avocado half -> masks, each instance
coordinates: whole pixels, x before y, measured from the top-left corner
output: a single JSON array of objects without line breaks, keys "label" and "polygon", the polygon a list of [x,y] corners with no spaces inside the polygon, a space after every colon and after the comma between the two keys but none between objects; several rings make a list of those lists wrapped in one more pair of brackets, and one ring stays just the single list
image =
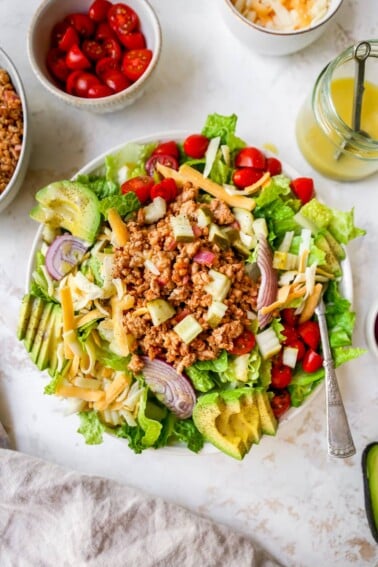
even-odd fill
[{"label": "avocado half", "polygon": [[365,507],[368,521],[372,535],[376,542],[378,543],[378,442],[373,442],[366,447],[362,454],[362,467],[364,487]]}]

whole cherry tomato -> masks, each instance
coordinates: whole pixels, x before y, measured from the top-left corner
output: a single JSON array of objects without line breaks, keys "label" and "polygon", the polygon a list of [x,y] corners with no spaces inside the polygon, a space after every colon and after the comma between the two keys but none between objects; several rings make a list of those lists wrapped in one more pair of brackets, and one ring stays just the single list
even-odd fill
[{"label": "whole cherry tomato", "polygon": [[172,202],[176,198],[178,193],[177,188],[175,181],[171,178],[165,178],[159,183],[154,185],[151,190],[150,194],[152,199],[157,197],[161,197],[165,199],[167,203]]},{"label": "whole cherry tomato", "polygon": [[129,32],[125,34],[118,31],[117,36],[119,40],[126,48],[131,50],[136,49],[144,49],[146,46],[146,41],[144,36],[142,32]]},{"label": "whole cherry tomato", "polygon": [[88,15],[93,21],[97,22],[101,22],[106,19],[107,14],[112,5],[110,1],[104,0],[94,0],[89,9]]},{"label": "whole cherry tomato", "polygon": [[92,85],[88,90],[87,94],[87,98],[100,98],[109,96],[113,94],[114,94],[114,92],[111,88],[106,85],[100,83],[98,84]]},{"label": "whole cherry tomato", "polygon": [[255,169],[251,167],[244,167],[234,171],[232,179],[234,184],[239,188],[243,189],[255,183],[261,178],[263,174],[262,170]]},{"label": "whole cherry tomato", "polygon": [[105,50],[103,46],[98,42],[94,40],[85,40],[82,44],[82,50],[86,57],[94,61],[98,61],[105,57]]},{"label": "whole cherry tomato", "polygon": [[311,200],[314,196],[315,191],[314,190],[314,183],[312,178],[300,177],[292,180],[290,186],[294,194],[301,200],[302,204],[305,204]]},{"label": "whole cherry tomato", "polygon": [[173,156],[166,154],[159,154],[157,155],[151,155],[147,161],[145,167],[147,174],[153,177],[156,169],[156,164],[158,163],[176,170],[178,169],[178,163],[177,159]]},{"label": "whole cherry tomato", "polygon": [[256,343],[255,335],[249,330],[245,329],[240,336],[233,340],[233,348],[229,352],[234,355],[241,355],[249,353],[254,347]]},{"label": "whole cherry tomato", "polygon": [[195,159],[200,159],[204,157],[210,141],[207,137],[201,134],[192,134],[186,138],[183,144],[183,147],[186,154],[188,156]]},{"label": "whole cherry tomato", "polygon": [[312,373],[321,368],[323,362],[323,358],[320,354],[310,348],[305,354],[302,363],[302,367],[304,371],[308,373]]},{"label": "whole cherry tomato", "polygon": [[99,79],[94,74],[79,70],[71,73],[67,79],[66,88],[67,92],[75,96],[87,97],[89,88],[100,84]]},{"label": "whole cherry tomato", "polygon": [[148,49],[134,49],[126,52],[123,58],[122,65],[122,70],[126,77],[132,81],[138,80],[143,74],[146,70],[152,58],[152,51]]},{"label": "whole cherry tomato", "polygon": [[159,155],[164,154],[175,157],[178,161],[179,157],[179,149],[175,141],[169,141],[165,142],[161,142],[155,149],[152,153],[152,155]]},{"label": "whole cherry tomato", "polygon": [[78,45],[79,43],[79,37],[77,32],[73,26],[68,26],[58,43],[58,48],[63,51],[67,52],[74,45]]},{"label": "whole cherry tomato", "polygon": [[291,404],[291,400],[290,395],[288,391],[284,389],[278,393],[275,394],[271,400],[271,405],[274,415],[278,419],[290,408]]},{"label": "whole cherry tomato", "polygon": [[128,33],[138,28],[139,24],[139,20],[138,16],[134,10],[128,6],[121,3],[116,4],[112,5],[107,14],[107,18],[110,26],[118,35],[118,32],[124,33]]},{"label": "whole cherry tomato", "polygon": [[244,167],[259,169],[264,170],[266,166],[266,159],[264,155],[258,148],[252,147],[247,147],[240,150],[236,156],[235,161],[235,166],[239,168],[246,168]]},{"label": "whole cherry tomato", "polygon": [[146,175],[144,176],[138,176],[130,179],[123,183],[121,187],[121,192],[124,194],[130,192],[134,192],[137,196],[139,200],[142,204],[146,203],[151,197],[150,193],[152,188],[154,185],[154,181],[152,177]]},{"label": "whole cherry tomato", "polygon": [[81,13],[74,13],[69,15],[65,18],[67,22],[74,27],[79,34],[84,37],[91,37],[95,30],[95,26],[93,22],[88,15]]},{"label": "whole cherry tomato", "polygon": [[96,65],[96,74],[101,78],[103,78],[108,72],[113,71],[120,71],[120,65],[118,60],[111,57],[106,57],[104,58],[99,60]]},{"label": "whole cherry tomato", "polygon": [[291,368],[285,365],[273,365],[271,373],[271,385],[273,388],[282,389],[287,387],[290,383],[292,379],[292,372]]},{"label": "whole cherry tomato", "polygon": [[320,340],[320,331],[318,323],[315,321],[308,321],[301,323],[298,327],[298,334],[306,344],[314,350],[317,350]]},{"label": "whole cherry tomato", "polygon": [[107,72],[103,77],[103,80],[107,86],[111,88],[115,92],[119,92],[125,89],[130,85],[130,81],[119,71],[115,70]]},{"label": "whole cherry tomato", "polygon": [[282,165],[280,161],[277,158],[273,157],[268,157],[266,160],[266,168],[267,170],[270,174],[272,176],[278,175],[282,173]]},{"label": "whole cherry tomato", "polygon": [[90,68],[91,64],[89,60],[83,52],[78,45],[73,45],[67,53],[65,61],[68,68],[74,70],[81,70]]},{"label": "whole cherry tomato", "polygon": [[65,54],[57,48],[53,48],[49,50],[47,55],[46,62],[47,67],[53,76],[60,81],[65,82],[70,72],[65,59]]}]

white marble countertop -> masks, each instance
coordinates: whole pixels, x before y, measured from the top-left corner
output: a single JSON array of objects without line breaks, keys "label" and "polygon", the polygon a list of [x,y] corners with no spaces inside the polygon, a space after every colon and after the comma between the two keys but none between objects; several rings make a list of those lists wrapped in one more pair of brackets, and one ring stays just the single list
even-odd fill
[{"label": "white marble countertop", "polygon": [[268,58],[252,53],[231,35],[219,15],[218,0],[151,0],[161,20],[164,42],[159,71],[146,95],[130,108],[113,115],[90,115],[61,104],[41,87],[32,73],[26,54],[26,34],[29,21],[39,1],[4,0],[0,3],[1,45],[15,62],[22,76],[30,107],[34,142],[30,166],[24,186],[16,200],[0,217],[0,417],[9,432],[15,448],[75,469],[116,479],[183,505],[199,513],[230,525],[257,540],[286,566],[378,566],[378,549],[370,534],[364,512],[360,455],[367,443],[378,439],[378,391],[377,360],[369,353],[339,370],[339,378],[358,454],[346,461],[327,458],[324,391],[293,420],[283,427],[275,438],[266,438],[240,463],[219,453],[200,457],[153,450],[136,457],[121,440],[107,438],[102,446],[86,446],[82,437],[76,434],[77,417],[64,417],[60,402],[42,394],[46,379],[36,370],[15,335],[20,299],[23,293],[27,262],[36,224],[27,217],[36,190],[51,181],[67,177],[101,152],[133,137],[175,129],[200,130],[207,113],[238,114],[238,135],[259,145],[270,142],[278,148],[280,157],[305,175],[314,177],[319,195],[331,205],[344,209],[355,207],[356,223],[367,230],[367,236],[348,247],[354,275],[354,303],[357,315],[354,345],[365,346],[364,321],[377,296],[378,265],[375,259],[378,240],[378,176],[353,184],[330,182],[313,171],[300,154],[295,141],[294,124],[297,111],[319,72],[329,60],[354,41],[378,36],[378,5],[376,0],[345,0],[337,22],[313,45],[298,54],[281,58]]}]

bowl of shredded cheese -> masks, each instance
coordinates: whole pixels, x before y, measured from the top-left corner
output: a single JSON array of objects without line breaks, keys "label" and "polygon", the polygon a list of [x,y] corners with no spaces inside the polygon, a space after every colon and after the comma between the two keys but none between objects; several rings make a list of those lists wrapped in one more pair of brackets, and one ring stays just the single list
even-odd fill
[{"label": "bowl of shredded cheese", "polygon": [[303,49],[319,38],[333,21],[341,5],[344,0],[223,0],[221,3],[224,19],[233,34],[241,41],[257,52],[269,55],[287,55]]}]

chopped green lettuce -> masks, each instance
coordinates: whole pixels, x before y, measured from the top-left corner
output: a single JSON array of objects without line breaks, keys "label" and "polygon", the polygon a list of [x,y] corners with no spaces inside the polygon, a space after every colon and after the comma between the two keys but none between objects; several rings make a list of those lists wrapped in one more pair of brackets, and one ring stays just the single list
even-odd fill
[{"label": "chopped green lettuce", "polygon": [[99,202],[99,208],[101,213],[106,217],[109,209],[113,208],[117,210],[120,216],[127,220],[133,212],[137,211],[140,208],[141,204],[139,200],[134,192],[127,192],[129,193],[110,196],[105,198]]},{"label": "chopped green lettuce", "polygon": [[[308,265],[310,266],[315,263],[322,265],[326,263],[326,253],[314,244],[314,240],[311,236],[310,252],[308,260]],[[289,252],[293,254],[298,255],[302,238],[298,235],[293,237]]]},{"label": "chopped green lettuce", "polygon": [[329,284],[325,294],[326,310],[326,317],[330,340],[331,347],[339,347],[352,345],[352,335],[355,322],[355,314],[351,309],[351,305],[349,301],[340,294],[337,282],[331,281]]},{"label": "chopped green lettuce", "polygon": [[92,445],[97,444],[101,444],[103,441],[103,432],[105,431],[105,427],[100,420],[97,413],[93,410],[89,411],[79,412],[80,424],[78,431],[78,433],[81,433],[84,437],[86,444]]},{"label": "chopped green lettuce", "polygon": [[101,200],[107,197],[115,195],[120,194],[120,189],[119,184],[102,176],[90,175],[79,175],[76,180],[84,184],[94,192],[97,196],[99,200]]},{"label": "chopped green lettuce", "polygon": [[109,367],[115,370],[120,371],[124,371],[127,369],[130,359],[130,355],[126,357],[121,356],[116,354],[109,349],[104,341],[102,341],[101,347],[94,343],[96,352],[96,360],[105,367]]},{"label": "chopped green lettuce", "polygon": [[188,449],[196,453],[198,453],[203,447],[204,443],[204,439],[202,435],[198,430],[194,424],[192,419],[188,419],[184,420],[177,420],[174,425],[173,429],[173,433],[177,438],[180,441],[187,445]]},{"label": "chopped green lettuce", "polygon": [[225,116],[215,113],[208,116],[206,122],[202,130],[202,134],[209,138],[213,138],[219,136],[221,140],[220,143],[228,145],[231,152],[238,150],[246,146],[246,143],[235,135],[237,120],[237,116],[233,114],[229,116]]},{"label": "chopped green lettuce", "polygon": [[127,167],[127,179],[140,175],[146,175],[145,164],[146,161],[156,147],[157,143],[142,144],[132,143],[128,143],[120,149],[117,153],[110,155],[105,158],[106,175],[106,179],[118,183],[119,179],[119,172],[123,167]]},{"label": "chopped green lettuce", "polygon": [[185,372],[191,380],[195,389],[201,392],[206,392],[212,389],[215,385],[218,377],[228,369],[228,357],[227,353],[224,349],[221,354],[217,359],[213,360],[198,361],[191,366],[186,368]]},{"label": "chopped green lettuce", "polygon": [[140,454],[146,448],[143,443],[143,439],[145,434],[144,431],[140,425],[132,426],[125,422],[120,426],[116,428],[115,432],[118,437],[127,439],[129,448],[135,452],[136,454]]},{"label": "chopped green lettuce", "polygon": [[142,439],[142,443],[144,447],[152,447],[155,443],[159,437],[162,427],[161,423],[158,421],[147,417],[146,412],[147,401],[148,391],[148,387],[144,388],[141,396],[139,400],[138,417],[138,422],[140,426],[144,431],[144,435]]}]

